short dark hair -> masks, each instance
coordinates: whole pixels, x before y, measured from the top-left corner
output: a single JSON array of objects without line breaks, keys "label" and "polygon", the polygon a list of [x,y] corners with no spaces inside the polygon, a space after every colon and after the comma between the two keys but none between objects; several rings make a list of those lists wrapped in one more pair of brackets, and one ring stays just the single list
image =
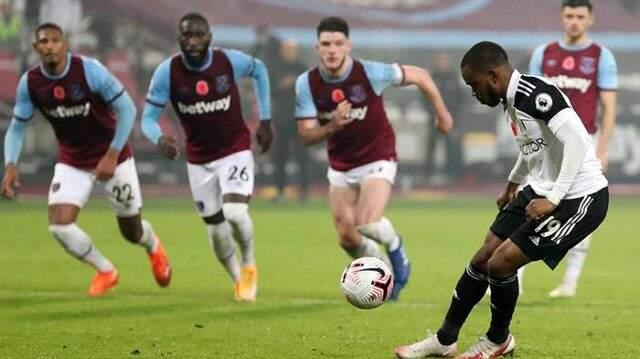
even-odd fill
[{"label": "short dark hair", "polygon": [[591,1],[592,0],[563,0],[562,5],[562,9],[566,8],[564,7],[569,7],[573,8],[578,7],[587,7],[589,11],[590,12],[591,12],[593,7]]},{"label": "short dark hair", "polygon": [[193,12],[192,13],[188,13],[182,16],[178,22],[179,26],[185,21],[197,21],[202,22],[206,24],[207,28],[209,28],[209,24],[207,19],[202,14]]},{"label": "short dark hair", "polygon": [[347,22],[343,19],[339,17],[332,17],[323,18],[319,23],[317,27],[317,36],[319,37],[322,32],[340,32],[344,34],[348,39],[349,35],[349,26]]},{"label": "short dark hair", "polygon": [[37,34],[41,31],[43,30],[50,29],[56,30],[62,34],[64,37],[64,32],[60,26],[54,23],[50,22],[46,22],[37,26],[35,30],[34,31],[34,38],[37,38]]},{"label": "short dark hair", "polygon": [[506,51],[499,45],[493,42],[488,41],[485,41],[474,44],[464,55],[461,62],[461,68],[468,66],[475,70],[482,71],[487,71],[509,63],[508,57]]}]

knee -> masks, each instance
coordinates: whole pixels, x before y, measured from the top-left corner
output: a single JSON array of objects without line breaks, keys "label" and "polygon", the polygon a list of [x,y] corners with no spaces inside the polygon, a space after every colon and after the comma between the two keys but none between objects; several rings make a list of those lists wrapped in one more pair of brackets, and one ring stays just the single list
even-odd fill
[{"label": "knee", "polygon": [[487,262],[487,272],[491,278],[503,279],[515,275],[515,271],[512,267],[510,261],[505,257],[501,255],[494,254]]},{"label": "knee", "polygon": [[351,248],[355,247],[359,244],[361,239],[357,232],[353,222],[341,217],[335,217],[335,226],[337,231],[340,244],[343,248]]},{"label": "knee", "polygon": [[390,238],[395,236],[395,231],[390,221],[387,218],[383,217],[379,221],[371,223],[361,224],[357,223],[356,227],[359,233],[367,237],[377,240]]},{"label": "knee", "polygon": [[121,235],[128,241],[134,243],[138,243],[141,239],[143,235],[143,229],[142,224],[140,220],[128,219],[119,219],[119,227]]},{"label": "knee", "polygon": [[229,202],[225,202],[222,207],[222,211],[224,216],[231,224],[236,225],[245,221],[249,218],[248,207],[248,203]]}]

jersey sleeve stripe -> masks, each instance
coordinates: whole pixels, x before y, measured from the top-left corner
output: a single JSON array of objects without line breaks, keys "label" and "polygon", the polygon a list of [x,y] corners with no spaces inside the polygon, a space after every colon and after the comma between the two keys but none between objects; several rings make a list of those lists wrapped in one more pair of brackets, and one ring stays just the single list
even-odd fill
[{"label": "jersey sleeve stripe", "polygon": [[118,98],[124,94],[125,90],[123,89],[113,97],[110,100],[106,101],[107,106],[108,105],[112,103]]},{"label": "jersey sleeve stripe", "polygon": [[154,106],[162,108],[164,107],[164,104],[161,104],[153,101],[147,98],[148,99],[145,99],[146,102]]},{"label": "jersey sleeve stripe", "polygon": [[27,122],[31,119],[29,118],[24,118],[19,116],[13,115],[14,118],[19,121],[23,122]]}]

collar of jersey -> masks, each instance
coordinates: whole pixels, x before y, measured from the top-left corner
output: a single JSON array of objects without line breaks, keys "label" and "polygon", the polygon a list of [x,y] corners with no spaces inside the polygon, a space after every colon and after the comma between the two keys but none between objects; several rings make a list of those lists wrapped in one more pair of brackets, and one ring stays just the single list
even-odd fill
[{"label": "collar of jersey", "polygon": [[189,65],[185,59],[184,55],[181,51],[181,58],[183,63],[188,70],[196,72],[200,72],[205,70],[210,67],[213,61],[213,49],[209,48],[203,65],[198,68],[193,67]]},{"label": "collar of jersey", "polygon": [[69,71],[71,62],[71,54],[69,51],[67,54],[67,61],[65,67],[63,71],[60,75],[52,75],[46,72],[46,71],[42,63],[40,63],[40,68],[42,73],[45,77],[49,79],[54,80],[60,79],[66,76]]},{"label": "collar of jersey", "polygon": [[593,44],[593,40],[589,39],[586,43],[572,45],[564,43],[564,41],[559,41],[559,46],[563,49],[569,51],[579,51],[583,50],[587,48]]},{"label": "collar of jersey", "polygon": [[343,81],[350,76],[351,72],[353,68],[354,61],[351,57],[351,63],[345,74],[338,78],[332,78],[327,76],[323,71],[321,67],[320,67],[319,71],[322,78],[325,82],[329,83],[333,83],[333,84],[342,82]]},{"label": "collar of jersey", "polygon": [[521,73],[516,69],[515,68],[511,75],[508,86],[506,95],[506,99],[505,110],[509,107],[513,105],[515,97],[518,81],[519,82],[521,75]]}]

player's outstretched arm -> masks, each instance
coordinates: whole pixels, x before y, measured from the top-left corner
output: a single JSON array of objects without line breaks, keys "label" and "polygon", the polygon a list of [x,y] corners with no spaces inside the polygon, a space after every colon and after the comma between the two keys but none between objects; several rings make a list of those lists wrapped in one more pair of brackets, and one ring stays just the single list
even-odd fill
[{"label": "player's outstretched arm", "polygon": [[19,188],[20,184],[19,174],[16,166],[18,161],[22,146],[26,131],[26,122],[13,118],[5,136],[4,151],[4,156],[5,170],[2,182],[2,198],[14,199],[16,194],[16,189]]},{"label": "player's outstretched arm", "polygon": [[433,104],[436,118],[435,125],[442,133],[448,133],[451,129],[453,125],[453,120],[438,89],[438,88],[430,75],[425,69],[415,66],[407,65],[401,65],[404,73],[404,85],[416,85],[427,99]]}]

